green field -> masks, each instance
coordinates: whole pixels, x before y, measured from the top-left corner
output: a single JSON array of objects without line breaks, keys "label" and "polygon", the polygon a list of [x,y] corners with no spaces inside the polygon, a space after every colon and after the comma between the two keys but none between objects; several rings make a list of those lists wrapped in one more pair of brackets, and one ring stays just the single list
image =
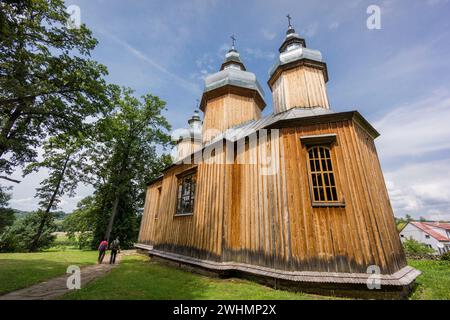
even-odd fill
[{"label": "green field", "polygon": [[96,263],[97,255],[96,251],[65,250],[67,251],[53,251],[34,253],[4,253],[0,254],[0,294],[16,290],[65,274],[66,270],[69,265],[74,265],[83,266]]},{"label": "green field", "polygon": [[[68,294],[63,299],[219,299],[223,300],[236,299],[272,299],[276,300],[299,299],[335,299],[328,297],[277,290],[248,281],[239,279],[224,279],[212,278],[192,273],[155,262],[150,261],[148,257],[140,255],[126,255],[119,266],[103,277],[91,283],[82,289]],[[64,250],[64,251],[52,251],[37,253],[24,253],[0,254],[0,294],[26,287],[64,274],[67,267],[72,264],[82,266],[96,263],[97,251]],[[417,286],[410,298],[417,300],[444,299],[450,300],[450,262],[425,260],[421,261],[411,260],[408,264],[424,272],[417,280]]]},{"label": "green field", "polygon": [[[143,256],[134,255],[125,257],[121,264],[107,275],[79,291],[73,292],[65,296],[66,299],[224,299],[272,299],[276,300],[293,299],[335,299],[332,297],[327,297],[276,290],[248,281],[237,279],[218,279],[206,277],[163,265],[158,263],[150,262],[148,258]],[[410,261],[411,265],[423,271],[423,275],[417,280],[418,285],[410,299],[450,299],[450,263],[442,261]]]},{"label": "green field", "polygon": [[149,261],[148,257],[137,255],[125,256],[118,268],[112,270],[109,274],[80,290],[69,293],[63,298],[68,299],[184,299],[214,299],[218,300],[245,299],[300,300],[309,299],[332,299],[325,297],[276,290],[248,281],[237,279],[226,279],[210,278]]},{"label": "green field", "polygon": [[414,300],[450,300],[450,262],[448,261],[413,260],[408,260],[410,266],[422,271],[422,275],[416,280],[417,286],[410,298]]}]

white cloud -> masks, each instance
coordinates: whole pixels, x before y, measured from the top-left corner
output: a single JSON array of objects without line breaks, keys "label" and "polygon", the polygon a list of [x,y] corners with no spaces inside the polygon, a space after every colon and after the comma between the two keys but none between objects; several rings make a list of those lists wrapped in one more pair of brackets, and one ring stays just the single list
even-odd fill
[{"label": "white cloud", "polygon": [[423,216],[431,219],[444,220],[449,214],[448,208],[450,207],[450,169],[450,159],[447,159],[407,165],[392,171],[385,172],[388,190],[396,216],[410,214],[416,218]]},{"label": "white cloud", "polygon": [[436,91],[429,96],[413,103],[398,106],[380,120],[374,123],[375,127],[383,133],[377,142],[378,150],[381,160],[389,162],[396,162],[395,169],[384,170],[386,181],[394,211],[398,215],[410,214],[414,217],[418,218],[422,216],[435,220],[444,220],[448,218],[450,205],[450,158],[446,157],[444,151],[450,150],[450,127],[448,123],[450,116],[450,92],[446,89]]},{"label": "white cloud", "polygon": [[433,93],[432,95],[416,102],[400,106],[394,109],[381,119],[373,124],[383,134],[377,141],[380,154],[384,159],[392,159],[404,156],[409,157],[422,155],[426,153],[450,149],[450,128],[449,124],[450,114],[450,92],[445,89]]}]

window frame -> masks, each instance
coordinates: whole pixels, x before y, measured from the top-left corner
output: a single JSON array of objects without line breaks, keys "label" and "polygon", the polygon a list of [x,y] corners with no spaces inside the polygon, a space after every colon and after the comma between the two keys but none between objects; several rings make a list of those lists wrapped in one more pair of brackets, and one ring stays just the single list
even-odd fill
[{"label": "window frame", "polygon": [[[176,198],[175,205],[175,210],[174,217],[191,216],[194,214],[195,207],[195,203],[197,191],[197,167],[193,168],[176,175],[176,185],[175,200]],[[180,213],[178,209],[180,199],[184,197],[183,196],[179,197],[179,192],[180,180],[182,180],[181,184],[183,184],[184,179],[185,179],[192,176],[195,178],[195,185],[193,193],[191,194],[190,195],[189,201],[192,201],[192,212],[182,212]]]},{"label": "window frame", "polygon": [[[305,136],[300,138],[302,143],[305,148],[307,169],[307,176],[309,188],[310,201],[313,208],[327,208],[336,207],[341,208],[345,207],[345,202],[342,194],[336,167],[334,148],[337,136],[336,134],[323,134],[325,135]],[[324,148],[329,150],[329,159],[331,163],[332,170],[327,170],[333,174],[334,181],[334,185],[336,192],[336,196],[337,200],[333,201],[326,200],[324,201],[318,201],[315,199],[314,192],[313,173],[310,163],[310,149],[317,148]],[[320,172],[323,174],[323,170],[314,172]]]},{"label": "window frame", "polygon": [[154,218],[155,220],[159,219],[160,209],[161,204],[162,190],[162,185],[161,185],[156,188],[157,194],[158,200],[157,198],[157,203],[156,210]]}]

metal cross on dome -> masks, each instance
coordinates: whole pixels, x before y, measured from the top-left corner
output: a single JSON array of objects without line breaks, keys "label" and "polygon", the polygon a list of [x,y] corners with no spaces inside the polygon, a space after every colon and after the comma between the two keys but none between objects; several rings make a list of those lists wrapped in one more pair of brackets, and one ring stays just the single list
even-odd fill
[{"label": "metal cross on dome", "polygon": [[292,16],[291,18],[290,14],[287,14],[286,16],[288,20],[288,27],[292,27],[291,22]]},{"label": "metal cross on dome", "polygon": [[229,37],[232,39],[232,48],[236,47],[235,46],[236,38],[234,34]]}]

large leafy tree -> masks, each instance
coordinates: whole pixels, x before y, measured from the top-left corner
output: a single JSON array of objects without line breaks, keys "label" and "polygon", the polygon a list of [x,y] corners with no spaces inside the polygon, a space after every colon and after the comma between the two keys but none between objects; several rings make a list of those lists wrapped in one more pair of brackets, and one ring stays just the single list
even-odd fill
[{"label": "large leafy tree", "polygon": [[107,107],[109,88],[103,78],[107,73],[106,67],[89,58],[97,43],[90,30],[83,24],[78,28],[69,28],[67,22],[69,16],[62,0],[10,0],[0,2],[0,156],[0,178],[7,179],[16,167],[35,160],[37,156],[36,147],[40,146],[46,137],[79,130],[86,118],[97,115]]},{"label": "large leafy tree", "polygon": [[143,206],[145,194],[145,187],[148,180],[156,176],[160,171],[171,159],[167,156],[158,156],[157,146],[166,145],[171,141],[167,133],[171,127],[161,112],[165,109],[165,103],[157,97],[150,94],[144,95],[139,99],[134,96],[132,89],[124,88],[120,96],[114,101],[115,110],[98,123],[99,143],[92,152],[93,170],[98,178],[95,185],[98,211],[96,229],[94,235],[94,242],[104,238],[109,239],[111,235],[120,237],[124,243],[131,243],[138,227],[138,214]]},{"label": "large leafy tree", "polygon": [[29,248],[33,251],[37,250],[46,225],[53,222],[53,215],[51,211],[57,209],[63,195],[73,196],[80,181],[85,181],[88,174],[86,170],[87,166],[88,156],[87,152],[90,141],[86,135],[90,131],[88,126],[83,132],[78,132],[77,136],[62,134],[51,138],[44,144],[43,149],[42,161],[32,163],[25,168],[24,174],[28,174],[34,171],[40,170],[44,168],[48,170],[48,176],[41,183],[37,191],[36,195],[39,199],[40,210],[36,213],[40,221],[32,238]]}]

